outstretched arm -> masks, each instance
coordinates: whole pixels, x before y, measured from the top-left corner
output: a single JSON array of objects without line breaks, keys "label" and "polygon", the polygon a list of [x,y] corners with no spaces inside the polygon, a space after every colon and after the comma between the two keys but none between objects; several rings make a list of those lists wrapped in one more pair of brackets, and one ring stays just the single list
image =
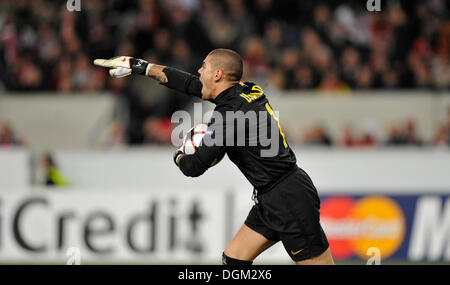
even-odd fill
[{"label": "outstretched arm", "polygon": [[167,87],[181,92],[191,96],[202,97],[201,93],[202,85],[198,77],[186,72],[179,70],[175,68],[159,65],[152,64],[146,71],[145,75],[158,81],[163,85]]},{"label": "outstretched arm", "polygon": [[202,97],[201,93],[202,85],[198,77],[186,72],[170,67],[159,65],[152,65],[148,70],[146,75],[158,81],[163,85],[167,87],[181,92],[191,96]]},{"label": "outstretched arm", "polygon": [[201,93],[202,85],[198,77],[186,72],[170,67],[150,63],[144,60],[126,56],[120,56],[108,59],[96,59],[93,63],[99,66],[110,68],[109,73],[112,77],[117,78],[128,76],[133,73],[147,76],[156,80],[167,87],[192,96],[201,97]]},{"label": "outstretched arm", "polygon": [[168,81],[168,79],[166,75],[163,71],[166,67],[167,66],[158,65],[154,64],[148,69],[148,73],[145,75],[156,80],[157,81],[158,81],[161,83],[167,83]]}]

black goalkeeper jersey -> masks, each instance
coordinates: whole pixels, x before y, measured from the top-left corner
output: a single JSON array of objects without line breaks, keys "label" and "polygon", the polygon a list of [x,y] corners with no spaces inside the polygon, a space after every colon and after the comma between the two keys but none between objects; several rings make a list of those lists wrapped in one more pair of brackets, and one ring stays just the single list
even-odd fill
[{"label": "black goalkeeper jersey", "polygon": [[[210,101],[216,104],[212,118],[208,125],[208,130],[201,143],[194,154],[183,156],[179,163],[180,169],[185,175],[193,177],[200,176],[218,160],[227,154],[230,159],[241,171],[257,191],[264,192],[273,186],[285,175],[294,169],[296,164],[296,159],[295,155],[287,143],[286,139],[276,114],[271,107],[262,89],[257,85],[247,82],[235,85],[225,90],[214,99]],[[167,67],[163,70],[169,81],[162,84],[168,87],[192,96],[201,97],[202,85],[198,77],[171,67]]]}]

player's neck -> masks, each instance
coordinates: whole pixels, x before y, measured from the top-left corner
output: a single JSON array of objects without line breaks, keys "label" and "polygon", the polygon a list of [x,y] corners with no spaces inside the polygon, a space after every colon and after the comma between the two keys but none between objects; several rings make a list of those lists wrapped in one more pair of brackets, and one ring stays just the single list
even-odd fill
[{"label": "player's neck", "polygon": [[238,83],[238,81],[228,81],[217,85],[217,88],[216,86],[215,91],[212,96],[212,99],[214,99],[220,94],[224,91],[232,87]]}]

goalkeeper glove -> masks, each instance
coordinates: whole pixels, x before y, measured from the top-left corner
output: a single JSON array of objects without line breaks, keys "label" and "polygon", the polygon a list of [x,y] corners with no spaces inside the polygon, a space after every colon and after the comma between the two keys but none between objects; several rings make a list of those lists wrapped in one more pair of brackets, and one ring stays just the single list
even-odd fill
[{"label": "goalkeeper glove", "polygon": [[185,154],[183,150],[183,147],[184,143],[180,148],[176,150],[173,156],[174,163],[179,167],[179,163],[178,165],[177,160],[180,155],[184,155]]},{"label": "goalkeeper glove", "polygon": [[127,76],[132,73],[136,74],[147,75],[148,71],[153,65],[142,59],[137,59],[132,57],[126,56],[120,56],[107,59],[95,59],[93,64],[100,66],[110,68],[109,73],[111,77],[118,78]]}]

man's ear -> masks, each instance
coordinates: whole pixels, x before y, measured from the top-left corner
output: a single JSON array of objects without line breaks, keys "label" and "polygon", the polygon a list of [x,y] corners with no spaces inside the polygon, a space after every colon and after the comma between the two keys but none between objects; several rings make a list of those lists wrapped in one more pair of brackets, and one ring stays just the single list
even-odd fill
[{"label": "man's ear", "polygon": [[217,81],[218,81],[226,75],[224,73],[223,70],[219,69],[218,68],[215,72],[214,80]]}]

